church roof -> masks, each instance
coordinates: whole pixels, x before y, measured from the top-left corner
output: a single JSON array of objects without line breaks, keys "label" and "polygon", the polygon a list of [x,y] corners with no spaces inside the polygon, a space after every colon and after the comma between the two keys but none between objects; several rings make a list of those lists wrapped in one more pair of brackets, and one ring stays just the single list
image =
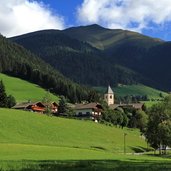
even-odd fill
[{"label": "church roof", "polygon": [[108,86],[108,88],[106,92],[106,94],[114,94],[114,93],[110,86]]}]

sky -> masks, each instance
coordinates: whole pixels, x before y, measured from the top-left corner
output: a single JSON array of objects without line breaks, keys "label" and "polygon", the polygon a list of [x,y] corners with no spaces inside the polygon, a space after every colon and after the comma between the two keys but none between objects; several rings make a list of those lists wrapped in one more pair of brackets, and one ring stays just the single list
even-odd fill
[{"label": "sky", "polygon": [[171,40],[171,0],[163,0],[159,1],[153,0],[0,0],[0,33],[6,37],[10,37],[22,34],[39,30],[50,29],[57,29],[61,30],[70,27],[84,25],[98,24],[104,27],[112,29],[122,29],[134,31],[153,37],[158,38],[169,41]]}]

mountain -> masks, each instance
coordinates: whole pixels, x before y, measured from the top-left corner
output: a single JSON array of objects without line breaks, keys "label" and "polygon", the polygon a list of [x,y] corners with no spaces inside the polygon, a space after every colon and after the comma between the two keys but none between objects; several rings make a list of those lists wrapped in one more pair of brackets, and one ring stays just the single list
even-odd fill
[{"label": "mountain", "polygon": [[41,31],[30,33],[23,35],[11,38],[10,40],[14,41],[19,44],[23,46],[27,49],[36,54],[45,61],[51,65],[62,73],[67,77],[79,83],[92,86],[105,86],[109,84],[113,85],[117,85],[117,83],[127,84],[131,84],[139,82],[145,82],[146,78],[134,71],[116,63],[111,63],[107,58],[106,54],[100,50],[96,48],[85,42],[78,40],[67,35],[63,32],[58,30],[44,30],[46,31]]},{"label": "mountain", "polygon": [[170,86],[171,74],[169,74],[171,62],[170,58],[171,50],[171,43],[158,39],[149,37],[135,32],[118,29],[107,29],[95,24],[88,26],[73,27],[62,31],[56,30],[49,30],[36,32],[23,35],[12,38],[10,39],[12,40],[28,49],[37,55],[63,73],[64,75],[77,82],[93,86],[105,86],[110,83],[113,86],[119,83],[124,84],[129,84],[140,83],[167,91],[170,91]]},{"label": "mountain", "polygon": [[142,75],[146,78],[148,78],[148,80],[145,84],[164,90],[170,91],[170,85],[171,75],[169,74],[171,62],[170,56],[171,52],[171,43],[158,39],[149,37],[138,33],[125,30],[117,29],[107,29],[95,24],[95,25],[76,27],[70,28],[63,31],[64,33],[73,38],[76,38],[82,41],[84,41],[97,48],[107,55],[107,58],[110,63],[116,63],[132,70]]},{"label": "mountain", "polygon": [[65,77],[60,73],[42,60],[33,54],[22,47],[8,40],[4,37],[0,35],[0,72],[27,80],[27,81],[35,83],[44,88],[49,90],[50,91],[59,95],[63,95],[67,97],[71,102],[79,102],[82,100],[88,100],[92,95],[93,94],[94,99],[97,95],[95,91],[84,86],[81,86],[73,82]]}]

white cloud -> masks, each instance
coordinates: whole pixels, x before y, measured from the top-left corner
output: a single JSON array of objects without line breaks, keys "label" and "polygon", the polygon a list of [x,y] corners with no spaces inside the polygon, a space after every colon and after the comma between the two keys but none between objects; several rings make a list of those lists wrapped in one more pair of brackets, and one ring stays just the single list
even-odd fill
[{"label": "white cloud", "polygon": [[48,6],[45,6],[42,2],[38,2],[34,0],[30,1],[31,0],[1,0],[0,5],[0,33],[8,37],[21,34],[38,30],[47,29],[63,29],[64,27],[64,21],[63,17],[60,16],[52,13]]},{"label": "white cloud", "polygon": [[109,28],[117,28],[128,29],[136,31],[140,31],[140,32],[145,28],[151,27],[151,23],[159,25],[171,21],[171,0],[163,0],[159,2],[160,1],[152,0],[84,0],[84,1],[81,6],[78,7],[77,11],[78,17],[78,21],[82,24],[88,24],[97,23]]}]

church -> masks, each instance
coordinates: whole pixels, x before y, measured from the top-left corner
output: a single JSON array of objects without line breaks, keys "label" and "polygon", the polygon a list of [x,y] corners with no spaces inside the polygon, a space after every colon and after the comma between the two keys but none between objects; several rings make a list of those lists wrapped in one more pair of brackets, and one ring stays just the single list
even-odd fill
[{"label": "church", "polygon": [[142,103],[136,103],[122,104],[115,104],[114,93],[111,87],[109,85],[107,89],[107,90],[104,95],[104,99],[108,105],[110,107],[108,108],[115,109],[118,107],[125,108],[132,108],[137,110],[141,110],[142,109],[144,104]]},{"label": "church", "polygon": [[110,86],[108,86],[108,88],[105,94],[104,95],[104,100],[107,102],[108,106],[115,104],[114,103],[114,93]]}]

